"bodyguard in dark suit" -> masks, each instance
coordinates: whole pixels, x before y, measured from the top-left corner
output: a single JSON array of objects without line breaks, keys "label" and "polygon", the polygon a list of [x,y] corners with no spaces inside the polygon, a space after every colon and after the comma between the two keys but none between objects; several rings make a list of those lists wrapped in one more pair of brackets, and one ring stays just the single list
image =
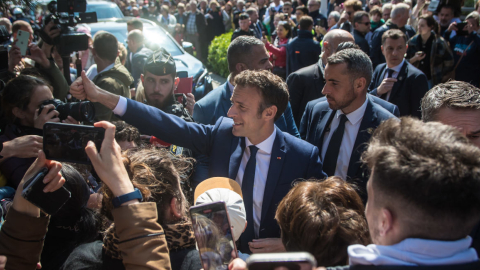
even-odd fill
[{"label": "bodyguard in dark suit", "polygon": [[406,42],[407,42],[406,36],[399,30],[393,29],[388,31],[384,35],[384,43],[381,48],[382,51],[385,56],[387,63],[379,65],[375,70],[370,87],[370,93],[398,106],[400,112],[400,116],[404,116],[409,115],[421,118],[420,106],[421,100],[429,89],[427,78],[423,73],[405,60],[404,58],[407,48]]},{"label": "bodyguard in dark suit", "polygon": [[384,25],[375,30],[372,36],[370,47],[370,55],[374,68],[380,64],[385,63],[385,58],[381,51],[382,39],[382,35],[387,31],[391,29],[399,29],[406,35],[408,40],[415,35],[415,30],[410,26],[406,24],[409,18],[409,6],[403,3],[401,3],[394,6],[391,13],[391,19],[387,21]]},{"label": "bodyguard in dark suit", "polygon": [[316,103],[309,114],[304,116],[301,129],[306,131],[305,140],[317,146],[324,162],[324,170],[328,176],[338,176],[357,185],[360,189],[360,195],[366,203],[366,183],[370,174],[362,168],[360,158],[371,135],[371,129],[375,129],[383,120],[396,117],[374,102],[367,94],[368,86],[372,76],[372,65],[368,55],[358,49],[346,49],[336,53],[328,58],[325,70],[326,83],[323,92],[326,96],[326,101]]},{"label": "bodyguard in dark suit", "polygon": [[288,42],[287,47],[287,76],[292,73],[302,68],[315,64],[318,60],[321,53],[321,47],[319,43],[313,39],[312,28],[313,30],[313,21],[309,16],[305,16],[300,19],[299,26],[300,27],[297,33],[297,36]]},{"label": "bodyguard in dark suit", "polygon": [[297,128],[299,125],[307,103],[312,100],[316,99],[323,96],[322,91],[324,84],[324,64],[329,56],[333,54],[337,49],[338,45],[343,42],[354,42],[354,39],[352,35],[345,31],[336,29],[328,32],[325,36],[323,40],[322,55],[321,53],[320,60],[316,64],[303,68],[289,75],[287,79],[287,83],[289,88],[291,106]]},{"label": "bodyguard in dark suit", "polygon": [[[197,123],[214,125],[220,117],[225,117],[231,105],[231,98],[234,86],[233,85],[235,77],[244,70],[266,70],[272,67],[271,63],[268,61],[269,55],[262,41],[253,37],[241,36],[234,40],[228,48],[227,57],[230,73],[226,83],[213,90],[195,104],[193,118]],[[277,128],[294,136],[299,137],[298,131],[294,121],[292,111],[289,103],[285,111],[275,123]],[[208,172],[209,160],[207,156],[196,156],[197,161],[197,165],[193,179],[194,186],[208,178]]]},{"label": "bodyguard in dark suit", "polygon": [[133,84],[136,89],[138,82],[139,78],[140,80],[140,76],[143,72],[143,68],[148,57],[152,55],[153,51],[144,46],[144,38],[143,33],[139,30],[132,30],[128,35],[128,43],[129,47],[132,51],[133,54],[131,62],[131,73],[134,80]]},{"label": "bodyguard in dark suit", "polygon": [[[70,92],[77,98],[99,102],[111,109],[128,123],[135,125],[143,133],[152,134],[159,139],[194,150],[210,157],[209,173],[211,177],[220,176],[235,179],[241,185],[248,223],[247,228],[240,238],[240,251],[250,253],[250,249],[270,248],[275,251],[283,248],[280,237],[280,230],[274,218],[277,205],[289,191],[293,181],[299,178],[325,178],[318,155],[318,148],[304,141],[282,132],[275,128],[274,121],[280,117],[288,103],[288,93],[286,85],[280,78],[267,71],[252,71],[246,70],[235,78],[236,87],[232,97],[232,106],[228,113],[228,118],[221,117],[214,126],[186,122],[180,118],[167,114],[156,108],[112,94],[96,87],[84,74],[71,87]],[[278,238],[262,245],[262,241],[253,243],[251,239]]]},{"label": "bodyguard in dark suit", "polygon": [[366,39],[365,36],[369,31],[370,33],[370,22],[369,15],[367,12],[361,11],[357,11],[359,12],[356,12],[353,19],[353,23],[354,27],[353,34],[355,39],[355,43],[368,55],[370,55],[370,48],[369,44]]}]

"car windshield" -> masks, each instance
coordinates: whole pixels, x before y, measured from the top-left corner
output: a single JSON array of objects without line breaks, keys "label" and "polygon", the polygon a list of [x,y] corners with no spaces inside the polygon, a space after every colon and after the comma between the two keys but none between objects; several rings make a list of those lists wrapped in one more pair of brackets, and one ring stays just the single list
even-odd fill
[{"label": "car windshield", "polygon": [[88,5],[87,3],[87,7],[86,12],[96,12],[97,14],[97,19],[121,18],[125,17],[124,16],[116,5],[113,7],[109,4],[108,3],[104,5]]},{"label": "car windshield", "polygon": [[176,56],[184,54],[183,53],[179,47],[174,41],[158,28],[152,28],[145,28],[144,32],[146,39],[146,44],[147,42],[149,48],[154,49],[154,50],[159,48],[162,47],[168,51],[172,56]]}]

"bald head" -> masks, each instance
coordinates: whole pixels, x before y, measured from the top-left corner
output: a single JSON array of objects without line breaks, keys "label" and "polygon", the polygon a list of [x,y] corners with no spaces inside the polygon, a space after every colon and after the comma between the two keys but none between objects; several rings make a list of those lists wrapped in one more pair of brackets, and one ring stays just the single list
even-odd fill
[{"label": "bald head", "polygon": [[355,43],[354,37],[348,32],[344,30],[338,29],[332,29],[324,36],[323,43],[322,51],[323,49],[322,58],[323,63],[327,63],[327,58],[336,52],[338,45],[343,42],[351,42]]}]

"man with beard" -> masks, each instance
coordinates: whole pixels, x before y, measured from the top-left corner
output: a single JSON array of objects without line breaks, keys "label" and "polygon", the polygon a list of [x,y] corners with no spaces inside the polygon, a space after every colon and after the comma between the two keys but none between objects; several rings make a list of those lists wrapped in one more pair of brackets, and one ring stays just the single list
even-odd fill
[{"label": "man with beard", "polygon": [[[176,67],[174,59],[169,53],[162,49],[160,49],[147,58],[142,74],[140,76],[141,83],[144,89],[145,98],[143,102],[151,106],[158,108],[166,113],[175,115],[183,119],[188,122],[193,122],[193,119],[190,114],[184,106],[176,100],[174,92],[180,80],[176,75]],[[191,151],[171,144],[152,137],[150,142],[164,146],[170,147],[170,151],[174,154],[181,154],[191,156]],[[187,99],[187,103],[192,103],[192,101]]]},{"label": "man with beard", "polygon": [[360,49],[345,49],[334,54],[327,59],[327,64],[325,68],[325,84],[322,93],[326,96],[326,100],[317,103],[307,117],[306,127],[302,128],[306,130],[306,141],[318,147],[324,166],[324,172],[329,176],[338,176],[349,182],[355,183],[360,189],[359,195],[366,201],[366,183],[368,179],[368,173],[361,168],[360,158],[371,135],[368,131],[376,128],[384,120],[396,117],[381,106],[374,102],[372,97],[366,93],[373,74],[371,59]]}]

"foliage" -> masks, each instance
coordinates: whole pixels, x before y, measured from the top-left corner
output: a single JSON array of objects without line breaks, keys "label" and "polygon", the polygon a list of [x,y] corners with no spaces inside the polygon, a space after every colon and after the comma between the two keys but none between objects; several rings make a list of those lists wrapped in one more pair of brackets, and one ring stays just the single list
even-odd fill
[{"label": "foliage", "polygon": [[233,33],[232,31],[221,35],[214,38],[209,47],[208,54],[208,68],[213,72],[225,78],[228,77],[229,73],[227,57],[227,51],[229,46],[231,42],[231,38]]}]

